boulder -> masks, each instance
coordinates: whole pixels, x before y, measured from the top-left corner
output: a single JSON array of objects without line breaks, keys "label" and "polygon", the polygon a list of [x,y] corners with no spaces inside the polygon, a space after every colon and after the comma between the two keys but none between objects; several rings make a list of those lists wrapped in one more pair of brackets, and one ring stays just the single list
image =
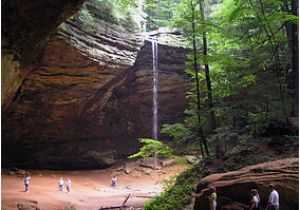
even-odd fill
[{"label": "boulder", "polygon": [[13,171],[8,171],[7,174],[10,175],[15,175],[17,173]]},{"label": "boulder", "polygon": [[145,168],[141,171],[144,171],[141,173],[148,175],[150,175],[152,171],[152,170],[148,168]]},{"label": "boulder", "polygon": [[[283,159],[250,166],[243,168],[239,170],[225,173],[213,174],[203,178],[197,186],[197,193],[204,191],[211,186],[215,186],[218,194],[217,203],[220,208],[229,209],[237,209],[246,208],[249,203],[250,197],[250,190],[254,188],[258,190],[260,195],[262,207],[266,207],[269,194],[268,184],[273,183],[276,189],[279,193],[280,199],[280,210],[298,209],[299,202],[298,198],[299,192],[298,186],[299,182],[298,180],[299,166],[299,158],[286,158],[288,159]],[[194,209],[197,210],[209,210],[208,202],[204,195],[196,198]],[[235,208],[231,207],[235,205]]]},{"label": "boulder", "polygon": [[176,164],[176,161],[173,159],[164,159],[166,160],[161,160],[160,163],[162,167],[164,167],[171,166]]},{"label": "boulder", "polygon": [[26,201],[19,202],[17,205],[17,209],[20,210],[40,210],[40,208],[38,206],[38,201],[34,200],[24,200]]},{"label": "boulder", "polygon": [[123,169],[123,171],[127,174],[131,173],[133,170],[133,169],[125,165]]},{"label": "boulder", "polygon": [[18,177],[24,177],[26,175],[26,171],[21,169],[19,169],[19,171],[18,169],[16,173]]},{"label": "boulder", "polygon": [[199,157],[192,155],[187,155],[185,156],[187,161],[187,162],[191,164],[195,164],[199,163],[200,159]]}]

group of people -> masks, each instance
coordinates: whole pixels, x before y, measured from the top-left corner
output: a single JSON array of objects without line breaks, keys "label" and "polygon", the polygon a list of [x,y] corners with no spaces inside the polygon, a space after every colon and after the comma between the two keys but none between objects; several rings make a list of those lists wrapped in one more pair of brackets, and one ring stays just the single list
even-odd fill
[{"label": "group of people", "polygon": [[[25,192],[29,192],[29,182],[31,178],[29,177],[31,176],[25,176],[24,182],[25,188]],[[58,185],[60,193],[61,192],[63,192],[64,182],[63,178],[61,176],[58,181]],[[66,185],[66,189],[68,193],[71,191],[71,179],[69,178],[67,178]],[[116,187],[117,181],[117,180],[116,176],[112,176],[112,180],[111,185],[112,187]]]},{"label": "group of people", "polygon": [[[59,188],[60,193],[61,192],[63,192],[64,182],[64,181],[61,176],[58,182]],[[71,179],[69,178],[67,178],[66,185],[66,189],[68,193],[70,192],[71,188]]]},{"label": "group of people", "polygon": [[[266,210],[279,210],[279,195],[278,191],[276,191],[274,186],[275,185],[271,184],[269,186],[270,193],[268,199]],[[257,189],[252,189],[251,191],[251,195],[250,206],[249,210],[258,210],[262,209],[262,208],[260,204],[260,197]],[[208,197],[210,210],[216,210],[217,206],[217,197],[216,188],[212,186],[208,189],[210,196]]]},{"label": "group of people", "polygon": [[[31,178],[30,176],[25,176],[24,182],[25,188],[25,192],[29,192],[29,182]],[[64,182],[63,178],[61,176],[58,181],[58,187],[60,188],[58,188],[60,192],[63,192]],[[69,178],[67,178],[66,185],[66,189],[68,193],[71,191],[71,179]]]}]

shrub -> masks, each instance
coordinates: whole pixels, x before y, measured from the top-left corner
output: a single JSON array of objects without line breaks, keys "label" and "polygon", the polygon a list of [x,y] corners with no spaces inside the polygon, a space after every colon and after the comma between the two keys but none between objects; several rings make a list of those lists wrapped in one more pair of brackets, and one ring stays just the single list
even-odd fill
[{"label": "shrub", "polygon": [[73,204],[69,204],[69,205],[65,207],[65,210],[76,210],[76,208]]},{"label": "shrub", "polygon": [[193,188],[193,183],[195,179],[197,176],[196,170],[194,169],[190,169],[182,173],[177,177],[175,185],[174,185],[170,187],[168,186],[167,190],[163,192],[160,196],[153,199],[152,199],[144,204],[144,209],[147,210],[169,210],[180,209],[182,208],[189,202]]},{"label": "shrub", "polygon": [[147,138],[141,138],[138,140],[142,143],[144,143],[144,146],[141,147],[139,152],[129,156],[130,159],[138,157],[148,157],[155,154],[159,155],[161,157],[170,157],[172,153],[172,151],[167,145],[160,141]]}]

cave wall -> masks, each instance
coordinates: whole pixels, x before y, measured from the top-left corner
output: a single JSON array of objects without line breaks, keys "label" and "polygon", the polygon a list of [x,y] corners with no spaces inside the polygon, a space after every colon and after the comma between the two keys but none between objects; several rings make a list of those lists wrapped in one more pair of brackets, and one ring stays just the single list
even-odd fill
[{"label": "cave wall", "polygon": [[64,0],[66,1],[56,0],[51,1],[45,0],[12,0],[8,1],[6,0],[1,2],[2,12],[2,17],[1,46],[2,51],[1,58],[2,58],[1,71],[2,82],[1,89],[1,103],[2,109],[6,110],[15,98],[15,93],[17,93],[23,81],[26,77],[31,68],[32,63],[43,48],[47,41],[48,35],[60,25],[64,21],[80,9],[85,0]]},{"label": "cave wall", "polygon": [[[15,74],[16,87],[12,89],[8,105],[2,105],[2,162],[4,167],[45,168],[59,169],[88,168],[99,168],[108,166],[124,159],[139,148],[137,137],[151,137],[152,117],[152,54],[151,43],[147,41],[134,24],[126,22],[120,22],[108,15],[102,15],[109,10],[102,8],[92,0],[84,4],[93,17],[93,21],[88,21],[82,17],[87,13],[80,13],[62,23],[47,39],[42,49],[28,67],[20,67],[17,63],[14,69],[21,72],[22,78],[18,80],[18,73]],[[187,105],[185,98],[185,93],[189,88],[189,79],[185,74],[185,56],[188,51],[182,48],[159,45],[159,124],[176,122],[183,117],[182,113]],[[3,84],[8,88],[12,79]]]}]

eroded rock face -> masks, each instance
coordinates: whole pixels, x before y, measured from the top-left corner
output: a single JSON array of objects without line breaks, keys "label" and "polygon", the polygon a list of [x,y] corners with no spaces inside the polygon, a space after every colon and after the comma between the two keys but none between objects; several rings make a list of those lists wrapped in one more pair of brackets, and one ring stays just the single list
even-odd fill
[{"label": "eroded rock face", "polygon": [[67,18],[78,10],[79,10],[82,4],[86,0],[50,0],[52,1],[44,0],[20,0],[14,1],[3,1],[1,7],[2,5],[2,39],[4,39],[6,43],[5,48],[12,50],[20,55],[20,61],[24,64],[30,64],[37,51],[44,44],[42,44],[50,33],[57,28],[59,24],[63,22]]},{"label": "eroded rock face", "polygon": [[[102,167],[112,164],[138,149],[137,137],[151,137],[152,121],[152,69],[151,44],[147,43],[140,52],[135,65],[129,69],[114,71],[82,56],[75,50],[69,50],[70,46],[63,40],[58,41],[56,36],[46,52],[44,61],[48,61],[37,67],[26,79],[16,100],[4,114],[5,124],[3,124],[4,132],[3,144],[5,148],[3,160],[9,165],[14,164],[31,167],[66,168],[87,168]],[[182,113],[187,105],[185,98],[185,93],[189,88],[188,80],[183,73],[186,50],[159,46],[161,58],[159,66],[159,124],[176,122],[178,118],[182,118]],[[54,65],[54,55],[56,55],[60,65]],[[173,62],[177,62],[176,67],[172,68]],[[65,53],[58,53],[63,49]]]},{"label": "eroded rock face", "polygon": [[[145,42],[134,26],[118,23],[111,19],[102,20],[100,16],[94,15],[93,28],[76,17],[63,23],[57,31],[50,36],[44,49],[26,76],[16,94],[12,103],[3,111],[2,120],[3,167],[8,167],[12,166],[25,167],[63,169],[82,168],[97,168],[109,166],[125,158],[130,154],[137,151],[139,146],[137,137],[151,137],[152,121],[152,54],[151,43]],[[159,46],[159,124],[177,122],[186,106],[185,93],[189,88],[189,79],[184,75],[186,50],[182,48]],[[87,3],[89,11],[98,11],[93,3]]]},{"label": "eroded rock face", "polygon": [[55,0],[51,1],[45,0],[16,0],[11,1],[3,1],[1,5],[2,7],[2,28],[1,41],[2,57],[1,74],[2,78],[1,103],[2,109],[6,110],[15,99],[15,94],[18,94],[21,85],[31,68],[31,64],[36,60],[38,53],[40,53],[44,46],[50,33],[57,28],[60,24],[77,11],[85,0]]},{"label": "eroded rock face", "polygon": [[[284,159],[251,166],[236,171],[218,174],[215,174],[208,176],[201,180],[197,187],[197,192],[200,192],[204,189],[210,186],[216,186],[218,197],[217,201],[219,208],[228,209],[235,209],[238,207],[248,207],[250,200],[250,189],[258,189],[261,200],[261,206],[265,208],[267,204],[269,192],[268,187],[270,183],[274,184],[276,189],[279,193],[280,199],[280,209],[284,210],[297,209],[299,204],[298,195],[299,197],[299,191],[298,187],[299,183],[298,179],[299,167],[299,158],[287,158],[289,159]],[[196,198],[194,209],[204,210],[209,209],[208,204],[208,200],[203,196]]]}]

